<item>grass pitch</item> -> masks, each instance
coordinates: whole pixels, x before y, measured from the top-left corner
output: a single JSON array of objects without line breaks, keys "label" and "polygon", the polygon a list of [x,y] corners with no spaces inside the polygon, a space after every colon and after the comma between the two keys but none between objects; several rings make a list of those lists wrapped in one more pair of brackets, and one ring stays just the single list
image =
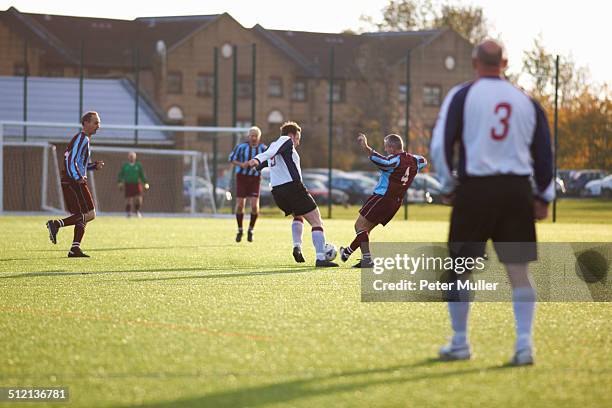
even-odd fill
[{"label": "grass pitch", "polygon": [[[230,219],[127,219],[101,216],[88,226],[83,246],[92,259],[65,259],[73,230],[61,229],[57,246],[49,243],[43,217],[1,217],[0,226],[3,235],[0,252],[0,386],[70,386],[70,407],[282,407],[404,407],[477,406],[538,407],[609,406],[612,396],[612,333],[611,305],[606,303],[539,303],[535,332],[537,365],[527,368],[502,367],[511,356],[514,334],[511,303],[474,303],[470,323],[475,358],[469,362],[441,363],[433,359],[450,332],[445,304],[430,303],[360,303],[360,271],[346,268],[319,270],[312,269],[314,255],[307,227],[304,235],[307,264],[295,264],[291,256],[290,220],[277,218],[259,219],[254,243],[234,243],[235,223]],[[372,241],[445,241],[447,221],[396,221],[372,234]],[[603,215],[598,224],[539,224],[537,236],[546,241],[612,241],[611,219]],[[329,220],[325,221],[327,240],[340,245],[352,239],[352,220]]]}]

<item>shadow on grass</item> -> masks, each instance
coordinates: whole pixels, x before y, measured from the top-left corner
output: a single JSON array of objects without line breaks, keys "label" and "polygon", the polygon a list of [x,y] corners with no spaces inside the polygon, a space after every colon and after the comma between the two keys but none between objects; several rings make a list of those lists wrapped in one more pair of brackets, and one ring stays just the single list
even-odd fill
[{"label": "shadow on grass", "polygon": [[[170,246],[143,246],[141,247],[119,247],[97,248],[88,248],[86,252],[100,252],[121,251],[144,250],[166,250],[175,249]],[[209,248],[227,248],[229,245],[195,245],[185,246],[181,245],[178,249],[186,249]],[[67,249],[35,249],[30,252],[67,252]]]},{"label": "shadow on grass", "polygon": [[298,269],[275,270],[267,271],[258,271],[237,273],[215,274],[208,275],[167,277],[159,278],[153,278],[133,279],[130,281],[136,282],[159,281],[177,280],[186,279],[203,279],[226,278],[244,277],[265,275],[288,274],[295,274],[313,271],[314,268],[302,268]]},{"label": "shadow on grass", "polygon": [[[23,273],[18,275],[0,276],[0,279],[33,278],[36,277],[53,277],[77,275],[99,275],[129,273],[153,273],[176,272],[188,272],[227,271],[228,269],[237,270],[249,270],[255,268],[240,268],[239,267],[211,267],[203,268],[199,267],[183,268],[178,267],[174,268],[163,268],[143,269],[125,270],[103,271],[82,271],[70,272],[58,270],[59,271],[43,271]],[[232,273],[216,274],[196,276],[182,276],[158,278],[131,279],[134,282],[159,281],[181,279],[208,278],[226,278],[252,276],[278,274],[302,273],[307,271],[311,271],[315,268],[306,268],[292,269],[288,267],[267,271],[257,271],[237,273]]]},{"label": "shadow on grass", "polygon": [[[199,397],[142,405],[153,408],[219,407],[248,407],[265,406],[275,404],[287,404],[305,398],[327,396],[339,393],[361,390],[374,386],[398,384],[428,380],[439,379],[461,375],[478,374],[484,372],[505,369],[509,366],[499,366],[466,368],[464,362],[442,362],[437,359],[428,359],[423,361],[412,364],[362,370],[347,371],[329,375],[298,379],[283,382],[229,390],[209,394]],[[440,372],[432,372],[413,374],[411,369],[423,367],[432,367],[437,365],[459,366],[463,368]],[[405,375],[402,371],[408,371]],[[368,376],[374,376],[368,380]]]}]

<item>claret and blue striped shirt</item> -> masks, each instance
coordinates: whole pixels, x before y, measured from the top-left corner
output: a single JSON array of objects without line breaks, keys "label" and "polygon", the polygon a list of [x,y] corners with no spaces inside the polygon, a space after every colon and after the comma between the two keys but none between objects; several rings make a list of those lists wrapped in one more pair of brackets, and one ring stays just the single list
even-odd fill
[{"label": "claret and blue striped shirt", "polygon": [[95,168],[95,164],[89,163],[90,155],[89,137],[84,132],[80,132],[72,138],[64,154],[64,174],[71,179],[78,181],[86,176],[86,171],[91,170]]},{"label": "claret and blue striped shirt", "polygon": [[[237,145],[233,150],[229,156],[229,161],[238,161],[243,163],[255,158],[256,155],[264,152],[267,148],[266,144],[261,143],[255,146],[251,146],[249,142],[244,142]],[[251,176],[260,176],[261,172],[253,168],[244,168],[236,167],[236,174],[239,174]]]},{"label": "claret and blue striped shirt", "polygon": [[372,149],[370,157],[370,161],[376,165],[380,171],[380,178],[375,188],[373,193],[379,195],[386,196],[399,201],[403,200],[405,194],[417,173],[427,166],[427,161],[423,156],[410,154],[405,152],[387,156],[382,155]]}]

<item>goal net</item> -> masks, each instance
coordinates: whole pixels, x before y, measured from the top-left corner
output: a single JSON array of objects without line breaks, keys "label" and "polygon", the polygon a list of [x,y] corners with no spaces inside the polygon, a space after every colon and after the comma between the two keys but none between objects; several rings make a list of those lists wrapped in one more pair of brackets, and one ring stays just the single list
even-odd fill
[{"label": "goal net", "polygon": [[[239,128],[163,126],[103,125],[91,142],[91,161],[103,160],[106,164],[102,170],[88,172],[88,182],[98,213],[123,214],[126,207],[124,192],[119,189],[119,173],[122,165],[128,161],[128,153],[134,152],[142,165],[145,178],[151,189],[144,191],[141,212],[155,214],[216,214],[219,208],[229,204],[232,196],[222,177],[229,168],[224,146],[223,153],[210,151],[212,146],[217,146],[219,139],[224,139],[226,145],[230,145],[232,136],[244,134],[249,129]],[[60,174],[64,152],[70,137],[78,132],[79,126],[74,124],[29,122],[0,122],[0,213],[4,211],[64,211],[63,199],[61,191]],[[145,135],[155,133],[167,136],[165,143],[155,146]],[[185,140],[179,138],[190,138],[198,143],[188,144],[200,149],[170,149],[169,144],[186,145]],[[27,137],[36,141],[23,141],[16,129],[28,127]],[[132,136],[136,131],[140,134],[140,142],[148,147],[134,146]],[[56,137],[44,135],[47,130],[53,130]],[[61,130],[67,137],[59,138],[56,134]]]},{"label": "goal net", "polygon": [[40,211],[63,212],[64,206],[60,181],[60,175],[56,147],[52,144],[40,142],[5,142],[3,147],[4,161],[2,168],[4,211]]}]

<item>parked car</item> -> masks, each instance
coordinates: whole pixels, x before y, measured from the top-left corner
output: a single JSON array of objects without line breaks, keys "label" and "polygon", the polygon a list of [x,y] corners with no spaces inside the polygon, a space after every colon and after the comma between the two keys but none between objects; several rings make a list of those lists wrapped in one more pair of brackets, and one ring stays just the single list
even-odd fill
[{"label": "parked car", "polygon": [[347,201],[351,204],[363,204],[372,193],[376,185],[376,181],[366,177],[346,173],[341,176],[332,177],[332,188],[340,190],[346,193],[350,199]]},{"label": "parked car", "polygon": [[612,175],[609,175],[602,180],[601,191],[601,196],[609,198],[612,198]]},{"label": "parked car", "polygon": [[[329,199],[329,191],[326,185],[322,181],[310,178],[304,178],[303,182],[309,192],[315,200],[318,205],[327,204]],[[338,204],[347,205],[349,200],[349,196],[344,192],[340,190],[332,188],[332,193],[331,195],[333,204]]]},{"label": "parked car", "polygon": [[[202,208],[203,206],[210,205],[209,200],[213,188],[212,183],[202,177],[195,177],[195,195],[197,208]],[[193,177],[189,175],[185,175],[183,178],[183,196],[185,200],[186,206],[190,206],[191,190],[193,183]],[[233,200],[231,192],[221,187],[217,186],[216,191],[216,201],[221,206],[224,202]]]},{"label": "parked car", "polygon": [[600,170],[580,170],[571,174],[569,181],[566,186],[567,191],[568,195],[580,195],[582,191],[586,185],[589,181],[601,179],[607,175],[606,171]]},{"label": "parked car", "polygon": [[585,186],[581,192],[581,196],[590,197],[600,197],[598,196],[612,197],[612,174],[602,179],[594,180],[589,181]]}]

